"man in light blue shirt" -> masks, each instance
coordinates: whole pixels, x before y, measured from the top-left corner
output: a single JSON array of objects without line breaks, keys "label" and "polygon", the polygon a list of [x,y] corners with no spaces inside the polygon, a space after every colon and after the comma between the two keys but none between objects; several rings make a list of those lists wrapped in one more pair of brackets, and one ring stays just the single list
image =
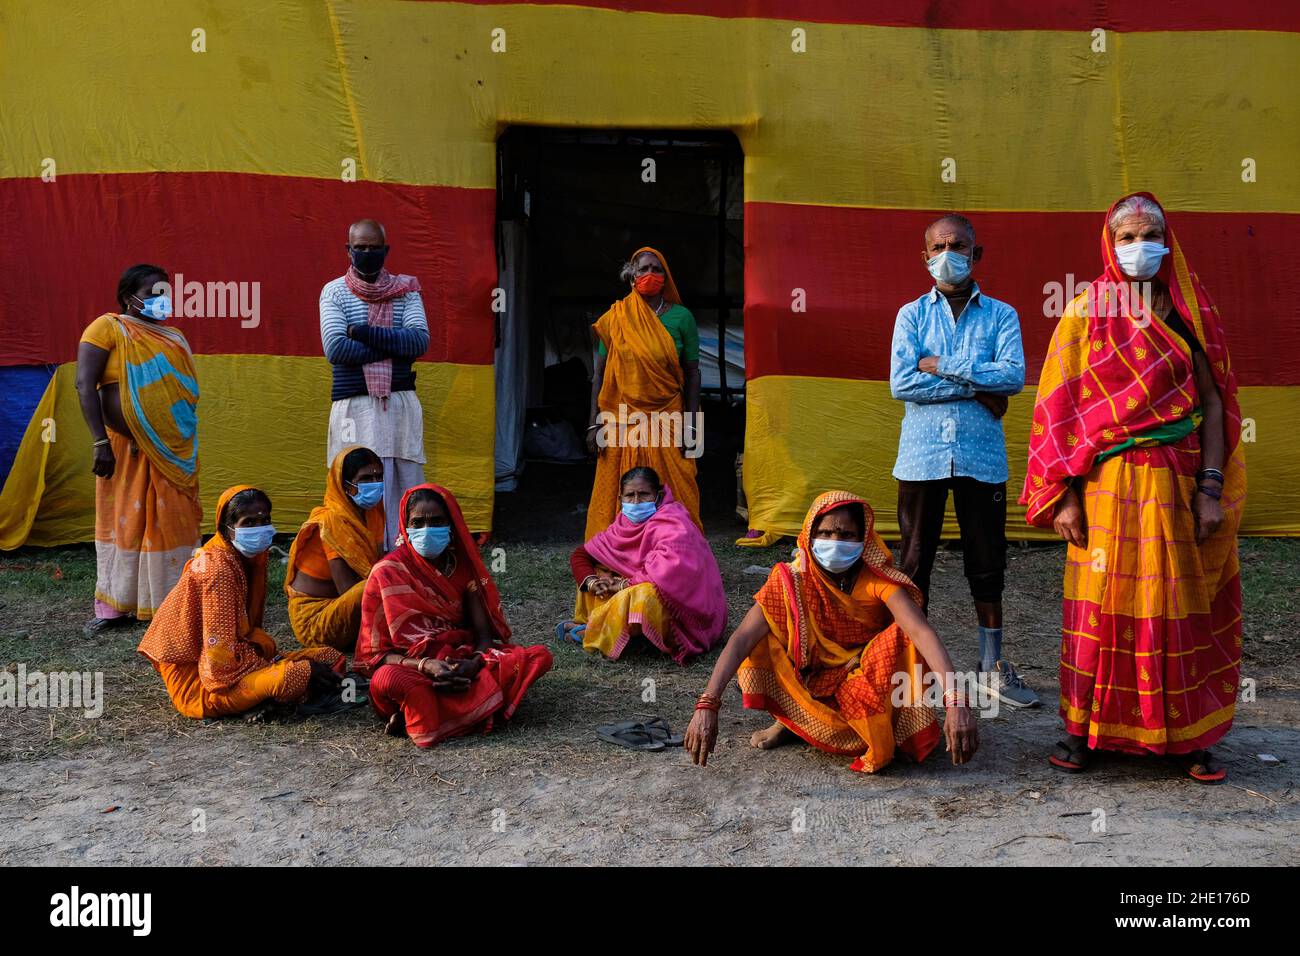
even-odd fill
[{"label": "man in light blue shirt", "polygon": [[899,309],[893,337],[890,382],[893,397],[906,403],[894,476],[899,482],[898,515],[901,534],[900,567],[920,588],[928,608],[930,578],[950,489],[961,535],[965,572],[975,604],[979,626],[981,682],[1002,701],[1016,707],[1035,706],[1040,701],[1001,655],[1003,590],[1007,543],[1005,538],[1007,461],[1001,418],[1007,409],[1007,397],[1023,390],[1025,371],[1018,316],[1013,307],[985,295],[974,281],[973,268],[983,255],[971,223],[965,216],[947,215],[927,227],[923,257],[936,285],[926,294]]}]

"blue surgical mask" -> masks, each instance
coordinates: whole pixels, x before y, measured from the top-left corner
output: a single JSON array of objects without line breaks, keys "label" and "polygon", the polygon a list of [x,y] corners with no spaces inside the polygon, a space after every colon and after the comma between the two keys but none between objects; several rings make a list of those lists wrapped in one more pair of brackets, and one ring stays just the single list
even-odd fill
[{"label": "blue surgical mask", "polygon": [[970,257],[951,251],[945,251],[927,260],[927,268],[934,279],[953,285],[963,282],[970,276],[972,265]]},{"label": "blue surgical mask", "polygon": [[158,321],[164,321],[172,311],[172,305],[170,297],[166,295],[157,295],[141,300],[140,312],[143,317]]},{"label": "blue surgical mask", "polygon": [[1133,279],[1144,280],[1152,278],[1159,270],[1163,257],[1169,254],[1170,250],[1158,242],[1140,241],[1115,247],[1116,258],[1125,275]]},{"label": "blue surgical mask", "polygon": [[864,549],[864,542],[842,541],[824,538],[817,538],[812,541],[812,552],[818,564],[832,573],[838,573],[848,569],[861,557]]},{"label": "blue surgical mask", "polygon": [[276,533],[274,526],[269,524],[262,526],[252,526],[238,527],[234,529],[233,546],[246,557],[254,557],[265,552],[270,546]]},{"label": "blue surgical mask", "polygon": [[378,481],[354,483],[358,490],[356,494],[349,496],[361,509],[371,509],[381,501],[383,496],[384,484],[382,480]]},{"label": "blue surgical mask", "polygon": [[655,502],[633,503],[623,502],[621,506],[622,514],[632,522],[638,524],[644,522],[656,512],[657,508]]},{"label": "blue surgical mask", "polygon": [[418,528],[409,527],[405,529],[406,539],[414,550],[423,557],[430,559],[440,556],[446,549],[450,542],[451,529],[449,525]]}]

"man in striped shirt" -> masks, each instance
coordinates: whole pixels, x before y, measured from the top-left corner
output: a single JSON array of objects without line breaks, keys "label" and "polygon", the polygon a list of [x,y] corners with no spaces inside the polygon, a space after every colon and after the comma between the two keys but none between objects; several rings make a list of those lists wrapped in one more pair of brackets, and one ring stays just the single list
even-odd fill
[{"label": "man in striped shirt", "polygon": [[424,450],[422,412],[416,393],[412,363],[428,349],[429,335],[418,279],[390,273],[382,266],[389,250],[383,225],[371,219],[363,219],[350,226],[347,245],[350,263],[347,273],[323,286],[319,303],[323,352],[334,368],[326,459],[327,467],[341,449],[355,443],[372,449],[384,462],[385,549],[391,549],[400,530],[399,504],[405,489],[423,482]]}]

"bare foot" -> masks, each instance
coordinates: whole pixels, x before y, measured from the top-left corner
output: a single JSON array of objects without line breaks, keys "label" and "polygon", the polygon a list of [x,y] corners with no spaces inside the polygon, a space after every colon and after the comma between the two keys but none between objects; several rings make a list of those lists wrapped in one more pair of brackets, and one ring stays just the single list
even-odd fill
[{"label": "bare foot", "polygon": [[778,721],[770,727],[763,730],[754,732],[751,737],[751,746],[764,750],[769,750],[792,741],[795,735]]}]

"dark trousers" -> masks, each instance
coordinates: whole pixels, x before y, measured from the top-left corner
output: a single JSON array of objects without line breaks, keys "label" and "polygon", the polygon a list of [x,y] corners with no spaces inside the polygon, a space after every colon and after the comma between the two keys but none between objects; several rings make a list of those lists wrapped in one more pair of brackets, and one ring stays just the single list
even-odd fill
[{"label": "dark trousers", "polygon": [[901,536],[899,568],[909,576],[921,591],[928,609],[929,585],[950,488],[959,527],[965,573],[975,602],[999,603],[1003,591],[1007,544],[1005,533],[1006,509],[1005,483],[987,484],[966,476],[927,481],[899,481],[898,514]]}]

